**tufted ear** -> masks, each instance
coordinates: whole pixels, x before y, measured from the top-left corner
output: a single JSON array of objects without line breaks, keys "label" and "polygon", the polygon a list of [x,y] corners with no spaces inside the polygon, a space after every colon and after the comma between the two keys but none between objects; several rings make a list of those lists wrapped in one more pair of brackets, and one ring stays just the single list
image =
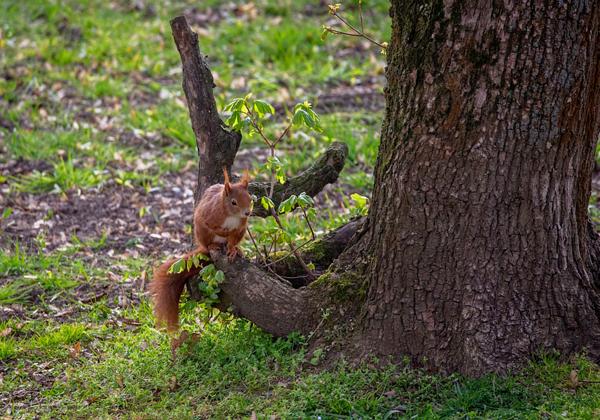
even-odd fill
[{"label": "tufted ear", "polygon": [[226,167],[223,167],[224,181],[224,189],[225,195],[229,195],[229,194],[231,191],[231,186],[229,178]]},{"label": "tufted ear", "polygon": [[241,180],[240,181],[240,182],[245,189],[247,189],[250,181],[250,177],[248,169],[244,170]]}]

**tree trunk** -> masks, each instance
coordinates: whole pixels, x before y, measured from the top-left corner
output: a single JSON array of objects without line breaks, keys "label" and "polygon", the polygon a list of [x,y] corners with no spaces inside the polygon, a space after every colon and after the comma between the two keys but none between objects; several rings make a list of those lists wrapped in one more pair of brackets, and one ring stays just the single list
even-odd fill
[{"label": "tree trunk", "polygon": [[392,0],[393,33],[388,55],[386,109],[375,179],[375,187],[365,237],[371,253],[368,271],[369,286],[358,340],[365,351],[397,357],[406,355],[434,370],[478,374],[515,368],[536,352],[553,349],[568,354],[586,349],[595,357],[600,356],[600,294],[593,281],[596,234],[588,231],[587,210],[600,116],[598,97],[600,89],[600,9],[589,2],[524,2],[450,1],[412,2]]},{"label": "tree trunk", "polygon": [[564,355],[585,351],[594,358],[600,358],[600,241],[588,221],[587,210],[596,142],[600,127],[600,9],[591,2],[509,2],[432,0],[423,2],[392,0],[393,33],[388,52],[386,112],[375,176],[375,184],[369,216],[328,272],[306,288],[294,289],[239,258],[232,264],[214,254],[213,261],[228,277],[222,288],[225,301],[233,305],[236,312],[277,336],[297,331],[320,340],[342,343],[346,354],[357,357],[372,354],[399,360],[406,356],[432,370],[477,375],[520,367],[536,352],[557,350]]}]

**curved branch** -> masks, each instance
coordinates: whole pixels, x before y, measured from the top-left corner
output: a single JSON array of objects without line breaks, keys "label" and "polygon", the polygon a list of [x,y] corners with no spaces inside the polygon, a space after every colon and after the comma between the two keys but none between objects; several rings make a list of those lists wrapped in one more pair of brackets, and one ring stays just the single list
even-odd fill
[{"label": "curved branch", "polygon": [[[314,331],[319,322],[320,310],[328,299],[323,288],[304,287],[299,290],[279,280],[243,258],[238,258],[231,263],[220,251],[210,251],[211,258],[216,267],[224,272],[227,279],[220,287],[222,291],[219,308],[233,307],[233,314],[249,319],[264,330],[276,336],[285,336],[295,331],[307,335]],[[347,246],[364,224],[365,218],[359,218],[335,230],[320,240],[319,251],[308,251],[305,255],[311,255],[320,263],[329,265]],[[292,270],[292,266],[283,264],[278,268]],[[290,262],[295,261],[290,257]]]},{"label": "curved branch", "polygon": [[[183,73],[183,88],[187,101],[192,126],[196,139],[199,159],[197,184],[194,195],[196,204],[205,189],[211,185],[222,182],[222,167],[231,168],[241,141],[241,133],[229,131],[219,116],[213,92],[214,82],[210,69],[200,53],[197,34],[191,30],[184,16],[179,16],[170,21],[174,39],[181,58]],[[277,184],[272,198],[276,205],[291,195],[303,192],[313,196],[319,193],[325,185],[336,181],[348,154],[347,145],[335,141],[314,164],[298,176],[291,178],[283,185]],[[259,196],[268,195],[270,184],[255,182],[250,185],[251,192]],[[262,208],[256,208],[255,215],[264,217],[269,214]]]},{"label": "curved branch", "polygon": [[[179,16],[170,21],[173,36],[182,62],[183,81],[182,85],[186,98],[193,130],[195,135],[199,159],[197,183],[194,193],[194,206],[196,205],[204,190],[211,185],[222,182],[222,169],[224,165],[230,171],[241,141],[241,133],[229,131],[219,116],[213,92],[214,82],[210,69],[200,53],[198,45],[198,36],[190,28],[184,16]],[[344,165],[348,152],[347,145],[335,141],[316,162],[298,176],[290,178],[284,185],[276,185],[272,199],[276,205],[291,195],[303,192],[313,196],[320,192],[326,184],[336,181]],[[235,298],[236,306],[245,307],[260,299],[264,290],[257,284],[255,293],[241,294],[239,299]],[[285,294],[280,282],[273,280],[273,288],[266,297],[270,299],[274,297],[273,292],[278,290],[284,306],[295,300]],[[260,196],[268,195],[270,184],[255,182],[250,185],[250,192]],[[232,274],[231,278],[248,278],[253,275],[255,280],[264,275],[259,269],[255,268],[238,274]],[[274,334],[288,334],[290,325],[283,325],[275,328]],[[193,298],[198,300],[199,294],[197,288],[188,283],[188,288]],[[260,314],[249,318],[269,331],[266,325],[261,325]],[[263,208],[256,208],[255,215],[264,217],[268,214]],[[228,294],[233,298],[238,295],[232,293]]]},{"label": "curved branch", "polygon": [[318,314],[315,296],[312,290],[304,289],[295,289],[278,280],[241,257],[232,262],[228,262],[227,257],[218,251],[211,251],[211,258],[216,267],[224,272],[227,279],[220,287],[224,295],[223,300],[232,303],[234,313],[250,320],[265,331],[278,337],[287,335],[293,332],[304,334],[310,333],[316,324],[315,316]]},{"label": "curved branch", "polygon": [[[327,184],[336,182],[340,172],[343,168],[348,154],[348,149],[347,145],[341,142],[333,142],[323,154],[308,168],[297,176],[289,178],[284,184],[276,184],[272,199],[276,206],[285,199],[294,194],[298,195],[303,192],[311,196],[317,195]],[[269,195],[270,183],[266,182],[252,182],[249,187],[251,193],[259,197]],[[266,217],[271,213],[259,206],[255,206],[253,216]]]},{"label": "curved branch", "polygon": [[[350,221],[350,222],[330,232],[309,245],[306,248],[301,254],[303,260],[314,264],[316,274],[322,274],[347,247],[357,231],[361,229],[365,221],[364,217]],[[271,262],[270,268],[279,275],[290,278],[289,280],[295,288],[306,286],[310,280],[306,275],[305,270],[301,267],[294,255],[289,255],[282,259]]]},{"label": "curved branch", "polygon": [[199,200],[203,191],[209,186],[223,181],[222,169],[225,165],[229,171],[238,151],[241,140],[241,133],[229,131],[219,117],[213,92],[214,82],[211,71],[199,51],[197,34],[191,30],[184,16],[179,16],[170,21],[173,37],[180,55],[182,64],[183,80],[182,86],[186,97],[193,130],[195,135],[199,158],[197,185],[194,193],[195,203]]}]

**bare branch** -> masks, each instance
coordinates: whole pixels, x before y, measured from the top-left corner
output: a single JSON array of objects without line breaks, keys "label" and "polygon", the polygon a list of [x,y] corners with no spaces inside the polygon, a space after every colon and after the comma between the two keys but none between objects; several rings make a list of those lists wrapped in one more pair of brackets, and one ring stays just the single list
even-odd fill
[{"label": "bare branch", "polygon": [[314,318],[318,312],[315,308],[316,301],[311,290],[304,290],[295,289],[273,277],[241,257],[232,262],[228,262],[227,257],[217,251],[211,251],[211,257],[216,267],[225,273],[227,280],[220,285],[226,301],[233,303],[233,313],[251,320],[257,325],[266,331],[276,336],[285,336],[295,331],[305,334],[310,332],[317,323]]}]

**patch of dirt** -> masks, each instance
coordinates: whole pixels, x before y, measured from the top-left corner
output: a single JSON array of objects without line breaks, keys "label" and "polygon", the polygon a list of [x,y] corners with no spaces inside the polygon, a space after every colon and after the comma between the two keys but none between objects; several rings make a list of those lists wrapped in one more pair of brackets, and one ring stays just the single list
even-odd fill
[{"label": "patch of dirt", "polygon": [[383,92],[383,81],[374,78],[356,85],[341,84],[337,86],[330,87],[326,90],[318,91],[315,96],[318,98],[314,108],[319,112],[323,114],[332,112],[353,111],[359,110],[364,111],[377,111],[385,108],[385,100]]},{"label": "patch of dirt", "polygon": [[[51,170],[53,167],[50,163],[46,161],[36,160],[28,160],[21,158],[17,158],[19,159],[9,161],[4,163],[0,163],[0,175],[8,177],[9,176],[15,176],[27,174],[36,171],[42,172]],[[0,206],[3,200],[0,197]]]},{"label": "patch of dirt", "polygon": [[171,253],[176,250],[184,249],[190,242],[189,236],[184,233],[185,224],[191,221],[193,202],[193,193],[190,187],[194,185],[195,180],[191,172],[184,175],[173,174],[165,175],[163,187],[154,188],[147,192],[141,187],[130,188],[109,182],[105,186],[84,191],[69,191],[63,194],[51,193],[45,194],[11,193],[6,185],[0,196],[0,208],[12,208],[12,214],[6,219],[1,221],[0,230],[0,246],[11,247],[17,241],[25,245],[33,245],[38,237],[43,237],[48,251],[67,246],[75,235],[82,241],[96,241],[106,234],[106,241],[104,253],[110,256],[117,252],[136,257],[141,254]]}]

